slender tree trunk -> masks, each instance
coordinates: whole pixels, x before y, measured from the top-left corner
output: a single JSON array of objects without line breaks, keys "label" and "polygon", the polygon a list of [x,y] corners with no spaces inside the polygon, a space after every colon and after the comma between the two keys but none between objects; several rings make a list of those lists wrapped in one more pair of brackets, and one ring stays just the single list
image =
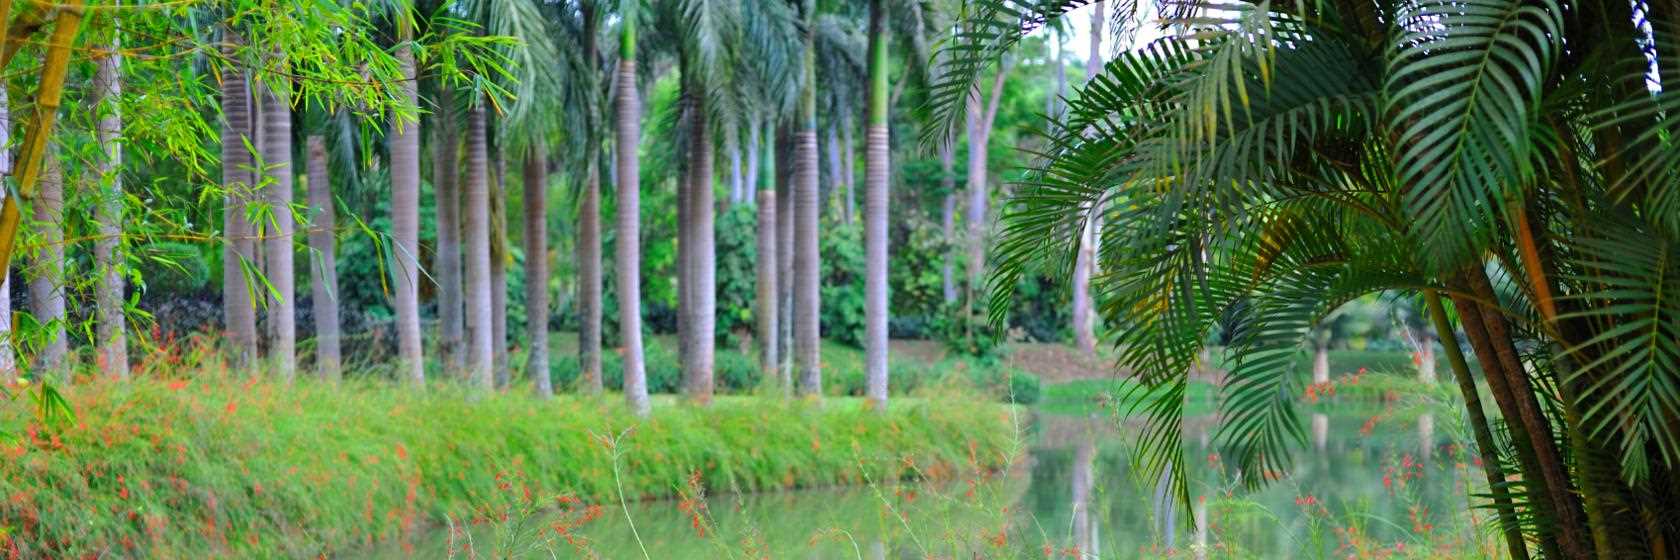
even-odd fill
[{"label": "slender tree trunk", "polygon": [[744,177],[745,185],[745,192],[742,201],[748,204],[756,204],[759,190],[762,141],[762,136],[757,117],[748,118],[748,141],[746,149],[746,169]]},{"label": "slender tree trunk", "polygon": [[603,293],[600,216],[600,178],[598,158],[592,152],[587,163],[585,182],[580,202],[577,241],[577,250],[579,261],[578,295],[580,321],[579,362],[584,394],[597,395],[603,391],[601,364],[602,326],[602,303]]},{"label": "slender tree trunk", "polygon": [[[782,361],[780,365],[781,385],[786,395],[791,395],[795,389],[793,381],[793,355],[789,350],[793,347],[794,311],[793,297],[794,283],[794,204],[795,194],[793,169],[801,165],[796,161],[794,165],[785,165],[778,167],[776,192],[777,266],[779,326],[780,330],[778,348]],[[790,160],[795,149],[791,140],[793,136],[784,127],[781,140],[772,142],[787,150],[788,157],[777,157],[781,162]]]},{"label": "slender tree trunk", "polygon": [[[1547,529],[1555,538],[1541,539],[1540,545],[1544,558],[1577,558],[1572,554],[1565,556],[1563,540],[1568,513],[1560,514],[1555,492],[1551,487],[1553,477],[1546,475],[1536,441],[1543,440],[1552,446],[1552,432],[1548,422],[1533,427],[1518,401],[1533,398],[1533,394],[1514,387],[1489,335],[1481,305],[1461,295],[1454,295],[1452,299],[1472,348],[1489,384],[1490,391],[1503,416],[1512,427],[1512,443],[1517,455],[1524,484],[1529,494],[1529,505],[1541,519],[1554,526]],[[1579,550],[1585,540],[1577,540],[1572,546]],[[1571,538],[1582,539],[1578,531],[1574,531]],[[1575,510],[1573,519],[1578,519],[1580,512]],[[1460,277],[1474,276],[1475,271]],[[1565,480],[1565,493],[1569,485]]]},{"label": "slender tree trunk", "polygon": [[793,327],[794,351],[799,380],[798,394],[820,397],[822,389],[820,354],[820,263],[818,236],[818,220],[819,212],[815,62],[813,35],[810,25],[814,10],[814,0],[804,0],[806,23],[803,60],[805,80],[800,102],[799,127],[796,134],[794,193],[794,244]]},{"label": "slender tree trunk", "polygon": [[96,299],[98,326],[98,364],[103,374],[109,378],[127,379],[129,375],[124,307],[125,284],[123,275],[122,234],[124,199],[121,172],[122,158],[120,101],[121,91],[121,60],[119,39],[112,38],[112,54],[99,59],[94,82],[101,103],[110,104],[102,111],[97,127],[97,136],[104,157],[100,162],[97,217],[99,236],[94,249],[98,280]]},{"label": "slender tree trunk", "polygon": [[1525,560],[1529,557],[1515,510],[1508,494],[1509,488],[1498,457],[1498,452],[1481,403],[1478,389],[1439,297],[1434,291],[1427,291],[1423,294],[1432,320],[1441,338],[1442,344],[1463,397],[1467,413],[1466,419],[1470,427],[1493,498],[1494,506],[1511,557],[1515,560]]},{"label": "slender tree trunk", "polygon": [[640,101],[637,96],[635,62],[635,17],[624,19],[618,75],[618,101],[616,118],[617,182],[617,202],[616,275],[623,360],[623,389],[632,411],[639,416],[646,416],[650,409],[643,363],[640,308],[639,181]]},{"label": "slender tree trunk", "polygon": [[942,291],[944,303],[948,305],[955,304],[958,300],[958,291],[956,286],[954,260],[955,262],[954,248],[957,242],[955,218],[956,212],[956,199],[954,167],[954,150],[953,143],[947,142],[938,147],[941,170],[941,188],[944,193],[941,206],[941,224],[943,238],[947,247],[942,262]]},{"label": "slender tree trunk", "polygon": [[[596,124],[600,123],[596,106],[591,105],[588,110],[590,130],[586,132],[585,173],[582,191],[579,195],[579,218],[577,222],[576,249],[578,264],[579,363],[583,393],[596,396],[603,391],[601,364],[603,296],[602,273],[603,273],[600,204],[600,144]],[[584,35],[584,59],[593,65],[599,61],[596,38],[596,18],[591,4],[583,3]],[[594,70],[590,70],[590,83],[594,85]]]},{"label": "slender tree trunk", "polygon": [[856,212],[855,149],[852,116],[850,110],[844,110],[841,114],[840,124],[841,176],[844,192],[844,210],[843,214],[846,224],[850,225],[855,222]]},{"label": "slender tree trunk", "polygon": [[985,249],[986,219],[989,196],[987,176],[987,148],[989,141],[989,130],[983,126],[982,104],[977,95],[970,95],[968,103],[968,118],[967,131],[968,145],[966,193],[967,199],[965,220],[967,227],[967,299],[971,308],[975,303],[976,294],[982,289],[985,265]]},{"label": "slender tree trunk", "polygon": [[464,247],[464,297],[467,341],[466,356],[466,377],[472,385],[482,390],[490,390],[494,384],[494,342],[491,276],[491,235],[489,157],[487,143],[486,117],[483,106],[475,106],[468,111],[467,156],[467,182],[463,199],[465,228]]},{"label": "slender tree trunk", "polygon": [[1313,346],[1314,352],[1313,356],[1312,375],[1313,384],[1326,384],[1330,382],[1331,378],[1328,357],[1328,344],[1323,341],[1315,341]]},{"label": "slender tree trunk", "polygon": [[[549,316],[547,219],[546,198],[547,171],[542,148],[538,145],[528,146],[523,167],[523,194],[525,209],[524,236],[528,350],[525,375],[532,380],[535,392],[545,399],[553,394],[549,367],[548,320]],[[595,254],[593,276],[595,293],[599,294],[599,255]],[[583,214],[580,221],[591,220],[591,213],[599,210],[592,208],[582,208]],[[592,229],[591,235],[598,235],[598,224],[579,230]],[[589,199],[598,196],[596,192],[585,192],[584,198]],[[590,267],[587,260],[581,259],[581,269]],[[592,186],[586,185],[586,191],[595,191]],[[580,245],[580,253],[585,251]],[[593,312],[598,316],[598,309]]]},{"label": "slender tree trunk", "polygon": [[454,109],[449,93],[443,93],[435,110],[432,178],[434,189],[436,242],[432,275],[437,283],[437,297],[440,353],[445,374],[459,375],[465,365],[462,280],[461,223],[461,199],[458,178],[459,139]]},{"label": "slender tree trunk", "polygon": [[730,161],[730,191],[727,204],[732,205],[744,203],[746,194],[742,157],[738,127],[731,125],[725,127],[725,148]]},{"label": "slender tree trunk", "polygon": [[1081,231],[1080,244],[1073,269],[1072,288],[1072,319],[1076,345],[1080,351],[1088,355],[1094,355],[1096,348],[1094,329],[1094,307],[1090,292],[1090,284],[1095,256],[1094,223],[1088,219]]},{"label": "slender tree trunk", "polygon": [[[10,277],[9,270],[0,269],[0,383],[11,383],[17,381],[17,367],[15,351],[12,342],[12,311]],[[0,87],[0,146],[10,146],[10,124],[9,97],[4,87]],[[13,163],[10,150],[0,148],[0,180],[12,175]],[[0,188],[0,201],[11,195]]]},{"label": "slender tree trunk", "polygon": [[31,313],[40,324],[45,325],[46,339],[35,360],[37,368],[47,373],[49,378],[58,379],[67,366],[68,343],[65,324],[66,316],[64,262],[64,233],[63,214],[64,194],[62,170],[57,155],[49,148],[37,195],[31,205],[35,225],[42,233],[42,247],[37,254],[34,275],[29,284]]},{"label": "slender tree trunk", "polygon": [[[251,196],[254,182],[250,146],[254,146],[252,103],[246,80],[241,68],[235,64],[224,75],[221,85],[221,101],[224,118],[221,130],[221,156],[224,194],[223,231],[223,282],[222,289],[224,321],[230,343],[230,354],[235,367],[245,368],[253,365],[258,357],[254,294],[259,293],[246,272],[255,266],[254,229],[247,216],[247,202]],[[232,45],[240,40],[230,32],[224,52],[231,52]]]},{"label": "slender tree trunk", "polygon": [[709,404],[714,393],[713,373],[715,345],[715,261],[714,201],[712,152],[707,113],[707,102],[703,88],[696,87],[692,102],[689,159],[690,178],[688,191],[689,237],[678,242],[688,246],[688,273],[684,279],[694,281],[687,293],[690,306],[685,322],[689,335],[688,340],[689,348],[683,364],[685,382],[689,398],[700,405]]},{"label": "slender tree trunk", "polygon": [[[423,385],[425,380],[422,337],[419,307],[419,275],[420,139],[419,122],[396,124],[390,134],[392,197],[391,207],[394,248],[393,253],[393,306],[396,314],[399,357],[399,377],[415,385]],[[413,107],[419,107],[415,64],[411,48],[398,48],[396,56],[405,80],[401,85],[404,102]],[[405,18],[399,25],[399,39],[406,43],[413,35]]]},{"label": "slender tree trunk", "polygon": [[500,389],[509,386],[511,374],[509,370],[507,319],[507,278],[506,269],[509,258],[507,249],[505,160],[501,148],[497,144],[490,159],[491,173],[488,196],[490,225],[489,238],[490,242],[489,283],[491,294],[491,315],[493,382],[495,388]]},{"label": "slender tree trunk", "polygon": [[1429,331],[1420,329],[1416,336],[1419,342],[1418,355],[1418,362],[1419,380],[1428,384],[1434,384],[1437,379],[1437,361],[1434,344],[1437,339]]},{"label": "slender tree trunk", "polygon": [[889,299],[888,270],[889,152],[887,60],[887,33],[884,0],[871,0],[869,19],[869,69],[870,89],[866,155],[865,231],[866,259],[866,329],[867,397],[876,407],[884,410],[888,397],[888,329]]},{"label": "slender tree trunk", "polygon": [[272,287],[268,309],[271,339],[269,350],[273,366],[280,379],[288,383],[294,379],[296,371],[295,283],[293,237],[295,232],[294,218],[291,209],[294,185],[292,159],[290,90],[274,90],[267,86],[258,86],[262,94],[260,104],[262,115],[262,150],[268,180],[265,190],[272,220],[270,232],[264,236],[264,255],[269,283]]},{"label": "slender tree trunk", "polygon": [[1090,22],[1090,39],[1088,55],[1085,67],[1085,79],[1087,83],[1099,73],[1103,64],[1102,43],[1105,22],[1107,17],[1106,1],[1097,1],[1092,12]]},{"label": "slender tree trunk", "polygon": [[[827,155],[828,177],[828,187],[826,192],[821,192],[819,202],[820,206],[827,206],[831,204],[834,196],[845,196],[849,189],[845,182],[842,170],[842,160],[838,132],[839,126],[838,119],[831,119],[826,132],[827,137],[824,147]],[[849,225],[852,221],[848,206],[842,203],[839,207],[841,222]],[[832,212],[833,207],[829,206]]]},{"label": "slender tree trunk", "polygon": [[766,380],[779,379],[777,372],[780,361],[778,344],[780,338],[778,288],[777,240],[776,191],[767,189],[759,191],[757,205],[757,307],[755,315],[757,320],[757,337],[760,353],[760,369]]},{"label": "slender tree trunk", "polygon": [[316,336],[316,370],[321,379],[336,382],[341,378],[340,326],[338,302],[339,292],[336,269],[336,219],[324,137],[312,134],[307,140],[307,156],[309,220],[309,243],[316,257],[311,278],[312,302]]}]

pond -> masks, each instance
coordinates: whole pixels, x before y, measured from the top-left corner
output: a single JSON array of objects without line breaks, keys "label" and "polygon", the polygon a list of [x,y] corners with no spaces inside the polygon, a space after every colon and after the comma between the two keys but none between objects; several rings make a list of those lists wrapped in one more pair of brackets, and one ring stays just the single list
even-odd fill
[{"label": "pond", "polygon": [[1499,550],[1490,512],[1472,507],[1471,494],[1485,492],[1480,468],[1446,407],[1431,412],[1395,413],[1394,408],[1357,405],[1303,409],[1308,441],[1288,471],[1254,492],[1245,489],[1213,443],[1217,420],[1206,416],[1184,420],[1190,505],[1132,474],[1133,440],[1139,425],[1099,415],[1027,414],[1020,458],[1008,473],[936,484],[881,485],[767,494],[716,495],[701,499],[590,506],[574,505],[500,523],[437,529],[417,543],[383,548],[385,556],[458,557],[490,554],[520,557],[682,558],[762,557],[814,559],[893,558],[1090,558],[1463,557],[1496,555]]}]

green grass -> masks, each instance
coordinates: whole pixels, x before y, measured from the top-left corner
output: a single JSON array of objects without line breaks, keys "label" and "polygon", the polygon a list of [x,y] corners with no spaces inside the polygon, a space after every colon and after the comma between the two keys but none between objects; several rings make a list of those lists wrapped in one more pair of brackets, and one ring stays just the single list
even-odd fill
[{"label": "green grass", "polygon": [[336,387],[304,380],[290,387],[264,382],[244,382],[207,374],[188,380],[141,379],[76,386],[68,393],[78,421],[54,430],[39,428],[22,405],[0,410],[0,429],[22,438],[0,446],[0,489],[8,498],[0,510],[6,549],[28,557],[132,556],[151,557],[297,557],[336,553],[375,543],[406,539],[441,521],[493,517],[518,496],[572,496],[586,503],[617,504],[620,484],[628,501],[673,496],[695,480],[713,492],[773,490],[925,477],[938,478],[1003,466],[1018,440],[1009,407],[964,399],[896,399],[885,413],[869,410],[857,399],[833,398],[820,404],[772,397],[722,397],[705,410],[659,397],[650,419],[635,421],[617,397],[534,399],[518,386],[507,394],[475,394],[438,382],[423,392],[379,382],[350,382]]}]

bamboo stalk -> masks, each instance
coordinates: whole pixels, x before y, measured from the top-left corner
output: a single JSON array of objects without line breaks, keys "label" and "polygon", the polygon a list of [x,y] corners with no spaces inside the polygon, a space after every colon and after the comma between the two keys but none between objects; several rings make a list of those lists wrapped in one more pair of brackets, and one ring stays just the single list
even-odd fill
[{"label": "bamboo stalk", "polygon": [[[14,251],[20,220],[19,199],[32,197],[40,175],[48,141],[51,135],[62,95],[63,87],[68,68],[70,51],[82,20],[84,0],[68,0],[59,11],[55,28],[48,45],[35,106],[35,118],[28,129],[22,151],[23,157],[21,170],[18,175],[18,196],[8,196],[0,208],[0,271],[9,269]],[[0,67],[10,59],[0,62]]]}]

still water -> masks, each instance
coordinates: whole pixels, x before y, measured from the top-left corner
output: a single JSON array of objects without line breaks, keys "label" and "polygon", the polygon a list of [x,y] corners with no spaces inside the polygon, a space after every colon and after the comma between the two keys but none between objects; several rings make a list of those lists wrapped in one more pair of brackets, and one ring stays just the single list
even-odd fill
[{"label": "still water", "polygon": [[1039,415],[1029,418],[1020,458],[1010,472],[937,484],[897,485],[746,495],[711,496],[700,502],[663,501],[542,513],[493,527],[435,531],[420,543],[388,551],[390,556],[462,557],[489,555],[540,558],[787,558],[810,559],[944,558],[1228,558],[1462,557],[1495,555],[1497,543],[1486,511],[1472,508],[1469,495],[1486,491],[1475,458],[1459,444],[1454,420],[1435,413],[1401,415],[1329,410],[1304,412],[1306,439],[1289,473],[1272,473],[1276,481],[1248,492],[1218,451],[1212,417],[1185,420],[1189,500],[1176,499],[1163,484],[1133,477],[1131,441],[1139,426],[1112,417]]}]

